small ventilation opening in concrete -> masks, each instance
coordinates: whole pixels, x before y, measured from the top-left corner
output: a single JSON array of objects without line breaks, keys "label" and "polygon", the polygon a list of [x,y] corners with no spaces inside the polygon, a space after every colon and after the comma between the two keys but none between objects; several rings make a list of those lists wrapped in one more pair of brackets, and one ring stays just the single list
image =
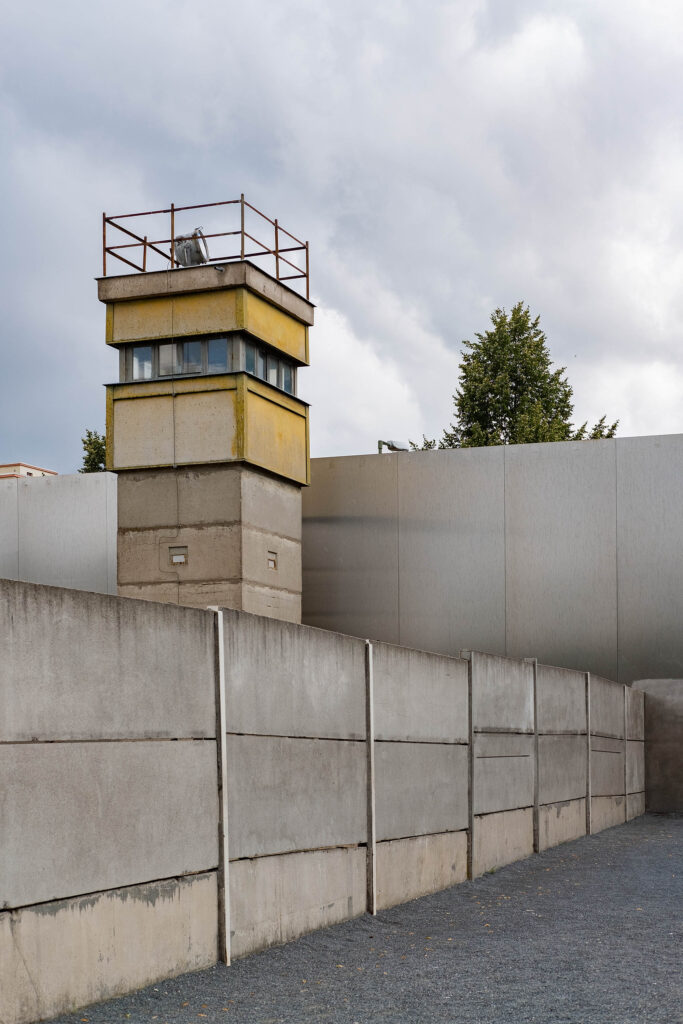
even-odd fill
[{"label": "small ventilation opening in concrete", "polygon": [[278,558],[277,553],[272,551],[268,551],[267,556],[267,564],[268,568],[273,570],[277,570],[278,566]]},{"label": "small ventilation opening in concrete", "polygon": [[185,565],[188,561],[188,550],[187,546],[177,546],[173,547],[169,547],[169,562],[173,565]]}]

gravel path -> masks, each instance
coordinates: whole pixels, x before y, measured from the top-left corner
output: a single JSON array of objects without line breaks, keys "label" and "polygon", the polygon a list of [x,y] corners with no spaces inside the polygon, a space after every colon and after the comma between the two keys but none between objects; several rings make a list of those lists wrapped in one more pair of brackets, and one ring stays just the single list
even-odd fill
[{"label": "gravel path", "polygon": [[380,913],[375,919],[366,916],[236,962],[161,983],[130,996],[58,1018],[59,1024],[149,1024],[281,1024],[312,1022],[406,1024],[512,1024],[523,1023],[677,1024],[683,1021],[683,816],[650,816],[559,847],[448,890]]}]

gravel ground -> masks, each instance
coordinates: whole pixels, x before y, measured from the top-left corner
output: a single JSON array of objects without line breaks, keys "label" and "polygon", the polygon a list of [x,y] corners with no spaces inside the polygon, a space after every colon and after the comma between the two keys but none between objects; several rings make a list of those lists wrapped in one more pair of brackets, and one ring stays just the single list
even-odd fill
[{"label": "gravel ground", "polygon": [[586,1022],[673,1024],[683,1021],[683,816],[650,816],[562,846],[432,896],[318,932],[234,963],[163,982],[132,995],[56,1019],[61,1024],[147,1024],[153,1020],[161,1024],[300,1024],[324,1021],[336,1024],[433,1024],[437,1022],[491,1024]]}]

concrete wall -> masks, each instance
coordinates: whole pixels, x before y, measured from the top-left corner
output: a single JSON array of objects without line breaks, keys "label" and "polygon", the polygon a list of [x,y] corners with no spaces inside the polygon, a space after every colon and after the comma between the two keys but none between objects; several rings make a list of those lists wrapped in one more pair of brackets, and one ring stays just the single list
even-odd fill
[{"label": "concrete wall", "polygon": [[199,610],[0,580],[0,1021],[23,1024],[211,963],[226,952],[237,957],[324,926],[438,890],[551,845],[640,813],[643,782],[643,695],[602,678],[471,651],[456,659],[233,611]]},{"label": "concrete wall", "polygon": [[30,582],[109,594],[116,594],[116,546],[117,480],[113,473],[99,473],[0,480],[0,578]]},{"label": "concrete wall", "polygon": [[533,656],[548,664],[595,673],[628,684],[639,678],[676,676],[683,661],[683,592],[679,584],[683,569],[683,435],[405,453],[312,460],[311,486],[303,494],[303,621],[316,626],[452,655],[467,647],[516,658]]},{"label": "concrete wall", "polygon": [[[644,716],[641,710],[635,725],[631,724],[632,731],[643,728],[644,718],[646,798],[647,808],[653,811],[666,813],[683,811],[683,679],[648,679],[638,681],[637,685],[644,693]],[[637,777],[639,765],[630,765],[631,777]]]}]

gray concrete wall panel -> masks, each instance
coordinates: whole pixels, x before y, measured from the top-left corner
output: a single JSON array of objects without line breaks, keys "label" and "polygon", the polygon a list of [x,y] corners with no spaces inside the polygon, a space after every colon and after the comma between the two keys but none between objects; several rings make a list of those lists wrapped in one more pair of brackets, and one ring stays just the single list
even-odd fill
[{"label": "gray concrete wall panel", "polygon": [[624,761],[624,741],[611,740],[601,737],[593,737],[591,744],[591,792],[594,797],[623,795],[625,788]]},{"label": "gray concrete wall panel", "polygon": [[644,692],[628,686],[625,691],[626,697],[626,723],[627,733],[626,738],[630,740],[644,740],[645,735],[644,728],[644,710],[645,696]]},{"label": "gray concrete wall panel", "polygon": [[619,680],[628,683],[641,677],[656,678],[680,675],[683,662],[683,589],[680,584],[683,572],[683,434],[620,439],[617,443],[618,476],[617,481],[617,519],[619,602]]},{"label": "gray concrete wall panel", "polygon": [[590,443],[542,444],[511,446],[505,450],[506,590],[507,655],[522,657],[536,656],[542,662],[580,669],[584,666],[605,675],[616,677],[616,470],[614,440]]},{"label": "gray concrete wall panel", "polygon": [[16,907],[215,868],[217,864],[217,790],[215,741],[139,742],[106,743],[0,744],[0,777],[3,786],[0,807],[0,908]]},{"label": "gray concrete wall panel", "polygon": [[[70,1011],[79,1006],[116,997],[178,973],[203,969],[215,963],[217,953],[216,876],[212,873],[124,888],[0,914],[0,1020],[9,1024],[25,1024]],[[87,1014],[78,1014],[79,1019],[87,1019]]]},{"label": "gray concrete wall panel", "polygon": [[648,810],[661,813],[683,812],[683,679],[643,679],[634,684],[645,693],[645,760],[646,801]]},{"label": "gray concrete wall panel", "polygon": [[629,821],[636,817],[643,815],[646,810],[646,794],[644,793],[628,794],[626,800],[626,820]]},{"label": "gray concrete wall panel", "polygon": [[383,840],[464,829],[468,822],[468,781],[467,748],[463,745],[377,742],[375,747],[376,809],[376,835],[378,840]]},{"label": "gray concrete wall panel", "polygon": [[18,578],[28,582],[112,594],[116,593],[116,506],[117,478],[112,472],[25,479],[17,480],[18,524]]},{"label": "gray concrete wall panel", "polygon": [[373,649],[374,703],[375,713],[375,737],[379,740],[399,740],[468,743],[468,666],[466,661],[443,657],[392,645],[374,644]]},{"label": "gray concrete wall panel", "polygon": [[467,877],[467,833],[463,831],[434,835],[430,835],[378,843],[376,848],[377,872],[377,909],[385,909],[444,889],[464,881]]},{"label": "gray concrete wall panel", "polygon": [[586,733],[586,682],[584,672],[538,664],[537,669],[537,725],[540,733]]},{"label": "gray concrete wall panel", "polygon": [[303,491],[303,619],[308,624],[357,636],[366,636],[392,643],[399,642],[398,615],[398,574],[397,462],[394,456],[312,460],[312,485]]},{"label": "gray concrete wall panel", "polygon": [[473,854],[473,876],[475,877],[531,855],[534,851],[533,834],[533,808],[526,808],[485,815],[474,819]]},{"label": "gray concrete wall panel", "polygon": [[18,479],[0,479],[0,579],[7,579],[14,580],[19,579],[18,510]]},{"label": "gray concrete wall panel", "polygon": [[627,741],[626,748],[626,770],[627,794],[643,792],[645,789],[645,754],[644,750],[645,744],[641,741]]},{"label": "gray concrete wall panel", "polygon": [[586,834],[586,798],[549,804],[539,807],[539,851],[570,841]]},{"label": "gray concrete wall panel", "polygon": [[215,737],[213,618],[212,613],[27,584],[0,582],[0,636],[2,640],[2,670],[0,674],[0,741],[191,737]]},{"label": "gray concrete wall panel", "polygon": [[363,641],[335,633],[226,610],[224,614],[228,732],[297,736],[365,739],[365,645]]},{"label": "gray concrete wall panel", "polygon": [[246,859],[233,862],[230,867],[231,935],[231,955],[237,957],[292,940],[315,929],[327,927],[363,914],[366,909],[366,853],[364,848],[309,851],[255,859]]},{"label": "gray concrete wall panel", "polygon": [[364,742],[229,735],[227,741],[228,762],[229,846],[231,859],[366,842],[366,752]]},{"label": "gray concrete wall panel", "polygon": [[397,454],[386,458],[395,459],[398,467],[399,565],[399,642],[408,646],[456,655],[461,648],[478,649],[505,654],[504,500],[504,449],[491,448]]},{"label": "gray concrete wall panel", "polygon": [[538,749],[539,759],[538,767],[539,779],[539,803],[544,804],[574,800],[585,797],[587,778],[587,753],[585,736],[553,735],[539,737]]},{"label": "gray concrete wall panel", "polygon": [[618,738],[624,738],[624,686],[610,680],[591,674],[590,683],[590,703],[591,733]]},{"label": "gray concrete wall panel", "polygon": [[598,796],[591,799],[591,832],[596,833],[605,829],[624,823],[626,819],[626,796]]},{"label": "gray concrete wall panel", "polygon": [[534,740],[532,736],[491,734],[493,735],[475,735],[474,756],[473,803],[475,815],[485,814],[529,806],[534,803]]},{"label": "gray concrete wall panel", "polygon": [[472,700],[473,726],[476,731],[534,732],[533,684],[533,668],[530,663],[476,652],[472,652]]}]

